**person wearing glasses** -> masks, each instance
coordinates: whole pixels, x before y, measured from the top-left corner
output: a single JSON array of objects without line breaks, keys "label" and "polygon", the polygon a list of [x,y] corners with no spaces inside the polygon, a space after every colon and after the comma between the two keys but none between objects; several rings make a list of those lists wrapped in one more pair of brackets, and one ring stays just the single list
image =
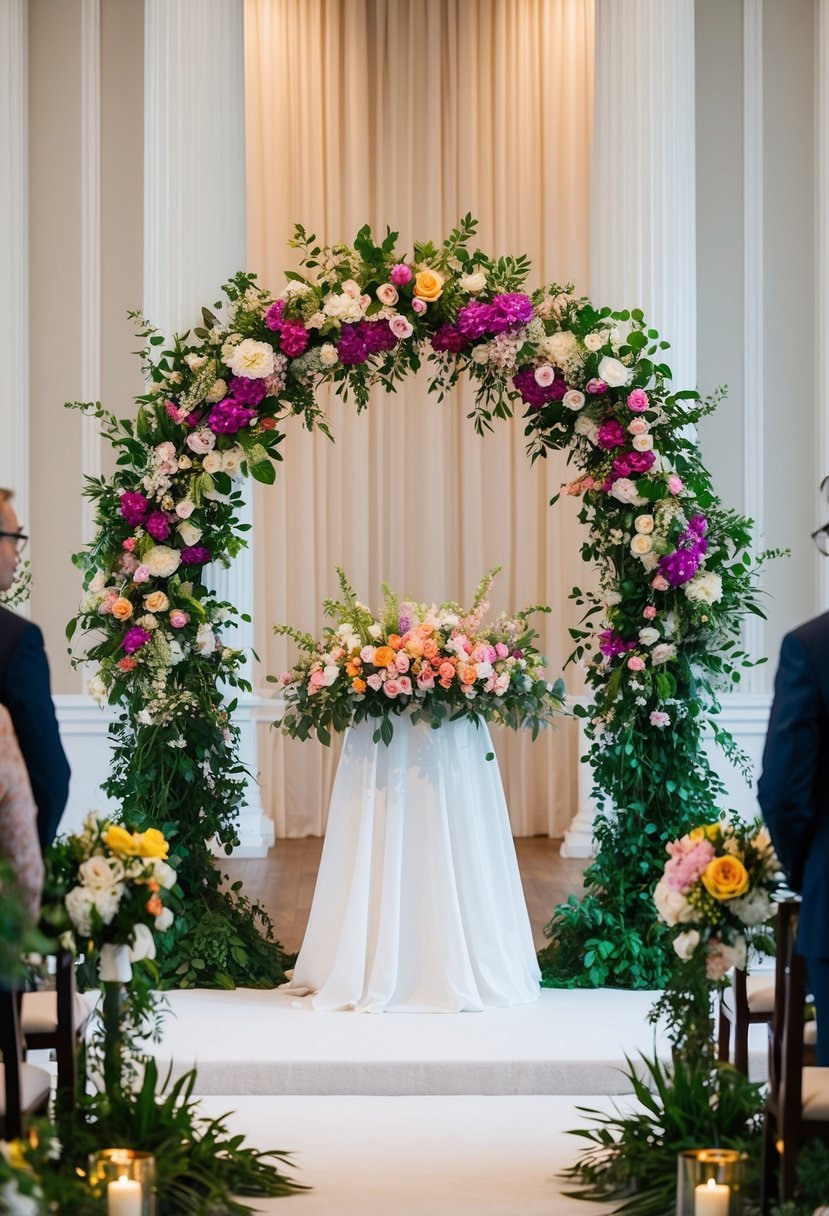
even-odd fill
[{"label": "person wearing glasses", "polygon": [[[829,1066],[829,852],[829,613],[825,613],[785,635],[782,643],[758,789],[758,801],[791,888],[802,895],[796,949],[805,959],[816,1008],[818,1065]],[[821,553],[829,556],[829,523],[811,535]]]},{"label": "person wearing glasses", "polygon": [[[0,605],[0,704],[6,706],[26,765],[37,808],[37,826],[41,848],[45,849],[54,840],[68,796],[70,769],[61,744],[56,716],[51,694],[49,670],[41,631],[38,627]],[[0,489],[0,591],[6,591],[11,587],[27,537],[22,531],[12,503],[12,491]]]}]

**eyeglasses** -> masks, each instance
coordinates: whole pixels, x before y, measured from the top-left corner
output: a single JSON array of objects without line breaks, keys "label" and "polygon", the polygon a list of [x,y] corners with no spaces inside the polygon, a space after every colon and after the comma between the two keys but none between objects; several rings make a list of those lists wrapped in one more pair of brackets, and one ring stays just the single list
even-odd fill
[{"label": "eyeglasses", "polygon": [[28,535],[18,532],[12,532],[0,530],[0,539],[4,538],[14,541],[16,550],[18,555],[22,553],[26,546],[28,539]]},{"label": "eyeglasses", "polygon": [[815,543],[820,553],[825,556],[829,556],[829,525],[828,523],[811,534],[811,537]]}]

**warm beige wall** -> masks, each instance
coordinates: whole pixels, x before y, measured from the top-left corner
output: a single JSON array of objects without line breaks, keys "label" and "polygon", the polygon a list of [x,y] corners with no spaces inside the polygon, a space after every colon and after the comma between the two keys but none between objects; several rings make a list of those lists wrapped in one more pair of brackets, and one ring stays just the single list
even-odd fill
[{"label": "warm beige wall", "polygon": [[78,602],[78,578],[69,558],[81,541],[81,511],[79,496],[81,445],[79,416],[63,409],[63,402],[81,396],[80,299],[80,0],[29,0],[29,153],[31,416],[31,515],[33,587],[32,616],[44,628],[55,692],[77,691],[79,678],[69,668],[63,631]]},{"label": "warm beige wall", "polygon": [[[64,637],[64,626],[77,607],[81,581],[69,558],[82,544],[81,486],[81,416],[63,409],[63,402],[82,396],[81,191],[82,155],[81,64],[82,5],[79,0],[29,0],[31,433],[33,616],[44,630],[52,667],[54,692],[79,692],[82,678],[69,665]],[[100,125],[101,233],[100,399],[118,414],[131,412],[131,398],[142,389],[127,309],[141,307],[143,268],[143,4],[138,0],[101,0],[101,121]],[[102,453],[103,471],[112,471],[112,455],[105,444]]]}]

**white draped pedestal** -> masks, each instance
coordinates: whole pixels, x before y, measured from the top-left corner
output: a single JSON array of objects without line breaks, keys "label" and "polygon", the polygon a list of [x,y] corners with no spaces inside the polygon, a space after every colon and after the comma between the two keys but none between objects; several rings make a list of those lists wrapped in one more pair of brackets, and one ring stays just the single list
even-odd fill
[{"label": "white draped pedestal", "polygon": [[485,759],[492,747],[487,725],[463,719],[435,729],[402,716],[395,720],[391,745],[372,743],[374,725],[368,721],[348,730],[333,789],[325,841],[307,931],[289,990],[310,997],[316,1010],[456,1012],[523,1004],[537,999],[540,979],[497,760]]}]

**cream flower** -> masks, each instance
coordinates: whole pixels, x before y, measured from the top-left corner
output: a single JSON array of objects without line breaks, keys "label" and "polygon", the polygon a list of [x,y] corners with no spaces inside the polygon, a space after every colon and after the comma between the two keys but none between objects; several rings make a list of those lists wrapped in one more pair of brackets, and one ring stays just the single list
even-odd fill
[{"label": "cream flower", "polygon": [[663,642],[655,646],[651,652],[651,660],[654,665],[659,665],[668,661],[674,657],[676,652],[675,647],[673,644]]},{"label": "cream flower", "polygon": [[637,532],[632,538],[630,544],[630,551],[634,556],[641,557],[651,552],[653,544],[651,537],[643,533]]},{"label": "cream flower", "polygon": [[567,408],[574,411],[580,410],[584,404],[585,398],[583,393],[574,389],[570,389],[564,395],[562,399],[562,404]]},{"label": "cream flower", "polygon": [[688,961],[691,957],[699,944],[700,940],[700,933],[694,929],[678,933],[673,942],[673,946],[679,958],[684,961]]},{"label": "cream flower", "polygon": [[468,294],[477,294],[486,288],[487,278],[486,273],[480,272],[461,275],[458,281],[459,289]]},{"label": "cream flower", "polygon": [[180,564],[180,556],[179,552],[167,546],[157,545],[149,549],[144,556],[144,563],[149,570],[152,577],[170,577],[178,568]]},{"label": "cream flower", "polygon": [[206,395],[206,401],[211,404],[220,402],[227,394],[227,383],[223,378],[216,379]]},{"label": "cream flower", "polygon": [[639,641],[644,646],[651,646],[658,641],[660,636],[659,631],[652,627],[646,626],[639,630]]},{"label": "cream flower", "polygon": [[652,514],[644,513],[637,516],[634,522],[636,532],[647,536],[653,532],[655,524],[654,518]]},{"label": "cream flower", "polygon": [[643,452],[652,450],[654,442],[651,434],[645,432],[634,436],[632,440],[632,447],[638,451]]},{"label": "cream flower", "polygon": [[570,330],[556,332],[546,338],[540,345],[540,354],[556,366],[562,368],[573,362],[581,362],[578,349],[577,339]]},{"label": "cream flower", "polygon": [[214,450],[205,454],[202,464],[203,470],[208,473],[212,474],[221,470],[223,466],[223,460],[222,453]]},{"label": "cream flower", "polygon": [[722,597],[722,580],[720,575],[703,570],[697,573],[684,587],[685,596],[691,601],[712,604],[720,601]]},{"label": "cream flower", "polygon": [[269,376],[274,372],[275,362],[273,349],[269,344],[248,338],[243,340],[234,350],[228,365],[235,376],[241,376],[251,379],[263,379]]},{"label": "cream flower", "polygon": [[610,356],[604,356],[599,362],[597,374],[599,378],[610,387],[620,387],[629,384],[632,376],[632,371],[617,359]]},{"label": "cream flower", "polygon": [[335,365],[339,360],[338,352],[336,347],[333,343],[327,342],[320,347],[319,354],[321,364],[325,367],[330,367]]},{"label": "cream flower", "polygon": [[598,351],[604,344],[604,337],[596,333],[589,333],[583,339],[585,347],[589,352],[594,353]]},{"label": "cream flower", "polygon": [[630,503],[635,501],[638,497],[638,491],[634,482],[627,478],[618,478],[613,483],[609,492],[611,496],[623,503]]},{"label": "cream flower", "polygon": [[176,530],[181,537],[185,545],[189,546],[196,545],[202,536],[202,530],[187,521],[183,521],[178,525]]},{"label": "cream flower", "polygon": [[685,896],[669,887],[663,877],[658,882],[653,895],[654,902],[661,918],[667,925],[671,927],[679,923],[687,923],[693,920],[695,915],[694,909]]}]

